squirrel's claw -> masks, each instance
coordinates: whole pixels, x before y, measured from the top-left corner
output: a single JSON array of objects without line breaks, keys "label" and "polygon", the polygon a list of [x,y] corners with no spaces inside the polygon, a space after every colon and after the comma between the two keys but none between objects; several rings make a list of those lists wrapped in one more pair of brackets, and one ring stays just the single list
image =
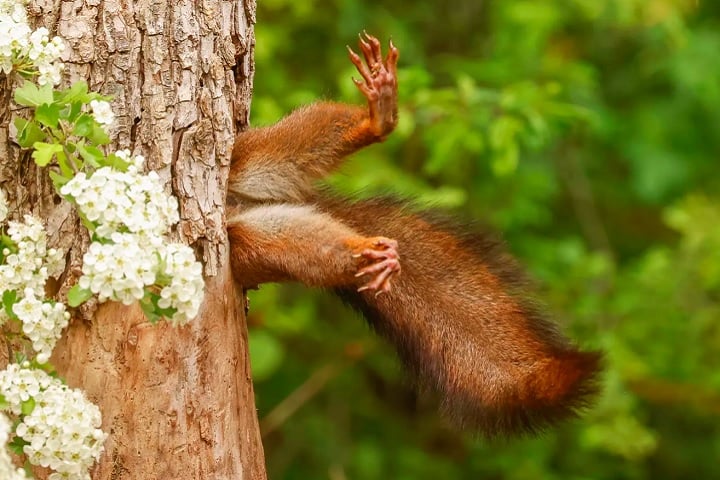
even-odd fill
[{"label": "squirrel's claw", "polygon": [[400,266],[398,259],[386,259],[386,260],[362,269],[356,276],[361,276],[370,273],[377,273],[377,276],[373,280],[358,288],[358,292],[369,290],[375,290],[376,292],[375,297],[382,293],[390,291],[391,287],[390,281],[393,275],[399,274]]},{"label": "squirrel's claw", "polygon": [[389,52],[384,59],[382,51],[381,42],[375,37],[364,32],[359,35],[358,45],[363,58],[348,46],[348,54],[351,61],[355,66],[363,80],[352,79],[354,83],[368,101],[369,129],[377,137],[382,139],[394,129],[397,123],[397,64],[399,52],[393,43],[389,41]]},{"label": "squirrel's claw", "polygon": [[371,248],[366,248],[352,256],[356,258],[364,258],[372,261],[370,264],[363,267],[355,274],[355,278],[373,274],[374,278],[358,288],[358,292],[370,290],[376,291],[376,296],[382,293],[390,291],[391,286],[390,282],[393,276],[399,274],[401,268],[397,249],[398,245],[396,241],[388,238],[380,237],[372,240],[371,244]]},{"label": "squirrel's claw", "polygon": [[396,89],[397,79],[397,61],[400,53],[391,40],[389,43],[389,52],[386,58],[383,58],[381,44],[379,40],[375,37],[363,32],[359,37],[358,45],[363,56],[364,60],[348,46],[346,46],[350,59],[364,80],[364,85],[362,82],[354,81],[363,94],[370,99],[376,95],[385,86],[391,86],[392,90]]}]

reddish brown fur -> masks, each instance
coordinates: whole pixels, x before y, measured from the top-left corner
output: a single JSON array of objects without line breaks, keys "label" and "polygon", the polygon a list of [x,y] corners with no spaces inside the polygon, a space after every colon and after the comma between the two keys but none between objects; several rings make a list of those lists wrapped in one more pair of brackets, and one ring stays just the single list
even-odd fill
[{"label": "reddish brown fur", "polygon": [[[440,394],[442,410],[457,423],[490,435],[531,431],[574,414],[595,390],[600,357],[596,352],[580,352],[524,297],[522,279],[512,259],[485,236],[435,215],[415,212],[404,204],[388,199],[351,202],[315,195],[313,182],[338,166],[344,156],[368,144],[382,140],[396,125],[397,115],[395,64],[398,56],[394,46],[383,61],[378,40],[367,36],[360,45],[368,66],[351,52],[351,59],[365,81],[357,84],[368,100],[368,108],[324,102],[297,110],[276,125],[240,134],[234,147],[229,190],[234,209],[228,220],[233,268],[237,281],[246,286],[269,281],[300,281],[309,285],[332,288],[351,305],[363,312],[374,329],[394,345],[420,388]],[[376,278],[356,278],[359,269],[381,262],[372,255],[356,257],[366,249],[383,250],[374,244],[377,234],[398,240],[403,274],[392,268],[368,276]],[[371,284],[370,291],[358,292],[358,286]]]},{"label": "reddish brown fur", "polygon": [[343,298],[363,313],[375,330],[395,344],[401,358],[420,388],[440,393],[443,410],[458,424],[490,435],[530,431],[573,415],[596,389],[595,377],[599,370],[600,356],[594,352],[580,352],[522,296],[522,275],[508,256],[482,234],[457,234],[457,227],[445,221],[437,221],[411,211],[401,203],[388,199],[376,199],[351,203],[341,200],[324,198],[317,201],[324,210],[362,234],[379,231],[396,239],[401,247],[403,271],[388,294],[379,296],[359,294],[350,288],[335,289]]},{"label": "reddish brown fur", "polygon": [[228,232],[231,244],[232,265],[236,278],[241,278],[245,286],[269,282],[300,281],[311,286],[327,286],[354,285],[358,283],[355,276],[361,262],[352,256],[360,245],[367,244],[366,240],[348,227],[317,211],[311,207],[288,205],[259,206],[236,212],[229,218]]}]

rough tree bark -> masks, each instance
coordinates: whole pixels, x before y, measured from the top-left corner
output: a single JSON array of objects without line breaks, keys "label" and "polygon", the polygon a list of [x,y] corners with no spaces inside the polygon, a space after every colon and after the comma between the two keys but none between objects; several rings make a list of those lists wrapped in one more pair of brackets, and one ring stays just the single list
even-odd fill
[{"label": "rough tree bark", "polygon": [[[205,264],[206,296],[199,317],[185,327],[175,329],[165,324],[149,325],[138,308],[109,303],[79,312],[51,359],[70,386],[83,388],[103,412],[103,429],[110,433],[103,456],[93,473],[93,479],[265,479],[265,474],[247,353],[247,335],[241,295],[234,287],[228,264],[228,246],[224,226],[224,202],[230,150],[236,129],[247,124],[253,69],[255,0],[30,0],[31,18],[66,40],[66,82],[85,78],[92,89],[112,96],[116,122],[112,130],[113,149],[127,148],[147,158],[149,168],[156,169],[181,202],[181,219],[177,236],[194,247]],[[79,262],[87,239],[69,206],[54,196],[45,172],[36,170],[28,157],[13,145],[9,111],[3,106],[0,112],[0,183],[8,192],[15,214],[29,211],[46,219],[53,244],[68,249],[70,263],[62,291],[79,275]],[[6,88],[2,100],[9,98]]]}]

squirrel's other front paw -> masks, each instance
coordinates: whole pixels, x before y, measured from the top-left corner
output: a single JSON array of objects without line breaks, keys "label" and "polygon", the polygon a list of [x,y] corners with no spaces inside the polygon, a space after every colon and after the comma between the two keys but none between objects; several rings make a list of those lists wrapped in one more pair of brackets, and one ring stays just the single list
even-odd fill
[{"label": "squirrel's other front paw", "polygon": [[360,248],[353,256],[356,258],[363,258],[370,261],[370,263],[359,269],[355,276],[359,278],[367,275],[372,277],[368,282],[358,288],[358,292],[362,292],[367,290],[374,291],[376,296],[391,290],[391,279],[400,273],[401,268],[399,260],[398,246],[397,241],[383,237],[376,237],[367,239],[367,245]]}]

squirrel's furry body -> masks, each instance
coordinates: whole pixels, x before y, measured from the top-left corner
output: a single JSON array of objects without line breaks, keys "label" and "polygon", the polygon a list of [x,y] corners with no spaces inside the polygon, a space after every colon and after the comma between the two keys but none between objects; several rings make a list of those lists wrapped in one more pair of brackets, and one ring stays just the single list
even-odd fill
[{"label": "squirrel's furry body", "polygon": [[246,287],[269,281],[294,281],[332,289],[348,303],[362,312],[374,329],[393,344],[420,389],[439,393],[443,411],[458,424],[491,435],[531,431],[574,414],[593,392],[601,358],[597,352],[580,352],[547,321],[523,294],[522,276],[510,257],[485,235],[434,214],[420,212],[404,203],[387,198],[348,201],[317,193],[313,184],[337,166],[345,156],[390,134],[397,121],[395,65],[398,51],[392,47],[387,59],[382,59],[378,40],[368,37],[360,42],[367,66],[351,51],[351,58],[366,82],[355,82],[368,99],[368,109],[325,101],[297,110],[276,125],[239,134],[234,148],[229,188],[233,209],[227,220],[235,278]]}]

